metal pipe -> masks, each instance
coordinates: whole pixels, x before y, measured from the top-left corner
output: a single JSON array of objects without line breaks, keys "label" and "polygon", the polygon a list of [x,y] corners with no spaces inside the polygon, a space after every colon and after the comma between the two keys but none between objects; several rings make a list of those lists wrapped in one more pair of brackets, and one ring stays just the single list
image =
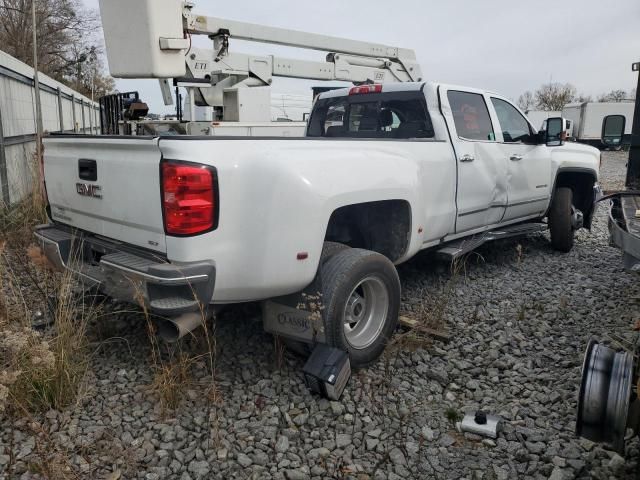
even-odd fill
[{"label": "metal pipe", "polygon": [[43,125],[41,105],[40,94],[40,89],[38,69],[37,31],[36,7],[35,9],[36,0],[32,0],[32,24],[33,29],[32,33],[33,43],[33,59],[34,79],[36,114],[36,150],[38,159],[41,159],[41,139],[43,131]]},{"label": "metal pipe", "polygon": [[78,133],[78,127],[76,113],[76,102],[75,95],[71,95],[72,108],[73,128],[74,133]]},{"label": "metal pipe", "polygon": [[204,320],[203,315],[199,312],[195,313],[187,313],[175,318],[157,320],[156,324],[157,328],[157,335],[164,340],[168,342],[175,342],[203,324]]},{"label": "metal pipe", "polygon": [[2,113],[0,110],[0,190],[2,197],[0,200],[0,206],[4,205],[5,207],[9,207],[10,203],[8,173],[6,159],[5,144],[5,140],[3,128],[2,117]]},{"label": "metal pipe", "polygon": [[82,119],[82,128],[81,132],[82,134],[86,134],[86,128],[85,109],[85,104],[84,100],[81,100],[80,103],[81,107]]}]

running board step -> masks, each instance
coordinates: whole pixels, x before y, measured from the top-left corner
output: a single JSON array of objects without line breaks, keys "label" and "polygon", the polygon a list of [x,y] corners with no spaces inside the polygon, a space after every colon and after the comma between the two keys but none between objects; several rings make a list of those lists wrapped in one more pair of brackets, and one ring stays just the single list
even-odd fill
[{"label": "running board step", "polygon": [[448,260],[453,261],[469,253],[487,242],[497,240],[518,236],[542,232],[547,229],[546,224],[538,223],[529,223],[510,226],[487,232],[472,237],[454,241],[447,243],[437,250],[437,254],[442,258]]},{"label": "running board step", "polygon": [[516,236],[544,232],[548,228],[546,224],[540,223],[528,223],[526,224],[522,224],[504,227],[500,229],[487,232],[490,238],[487,240],[496,240]]}]

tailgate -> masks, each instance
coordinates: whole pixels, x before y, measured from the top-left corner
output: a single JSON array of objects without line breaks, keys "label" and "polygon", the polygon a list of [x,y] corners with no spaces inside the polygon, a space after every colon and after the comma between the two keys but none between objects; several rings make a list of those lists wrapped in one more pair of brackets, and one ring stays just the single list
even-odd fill
[{"label": "tailgate", "polygon": [[44,138],[44,172],[48,199],[53,220],[76,228],[112,239],[161,252],[166,252],[161,201],[159,172],[161,155],[156,138],[123,138],[106,137],[63,136]]}]

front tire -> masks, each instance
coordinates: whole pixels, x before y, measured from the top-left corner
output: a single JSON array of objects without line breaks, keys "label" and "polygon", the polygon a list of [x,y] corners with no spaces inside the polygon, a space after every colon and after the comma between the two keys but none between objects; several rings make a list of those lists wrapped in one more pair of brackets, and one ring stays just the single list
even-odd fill
[{"label": "front tire", "polygon": [[570,251],[574,244],[574,229],[572,223],[572,209],[573,193],[570,187],[559,187],[555,192],[551,207],[548,216],[551,241],[552,246],[555,250],[566,253]]},{"label": "front tire", "polygon": [[329,345],[348,352],[353,367],[364,367],[376,361],[383,352],[397,325],[400,302],[400,281],[394,265],[389,259],[378,253],[361,249],[347,249],[337,253],[324,264],[321,271],[326,341]]}]

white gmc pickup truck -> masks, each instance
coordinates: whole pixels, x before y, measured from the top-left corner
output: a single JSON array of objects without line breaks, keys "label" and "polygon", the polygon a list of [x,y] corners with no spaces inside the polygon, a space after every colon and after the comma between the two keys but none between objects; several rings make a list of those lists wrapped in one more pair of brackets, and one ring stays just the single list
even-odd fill
[{"label": "white gmc pickup truck", "polygon": [[[51,262],[70,269],[116,298],[144,303],[159,319],[159,334],[173,340],[198,327],[203,306],[264,300],[265,328],[294,340],[325,342],[348,352],[354,366],[363,366],[378,358],[395,329],[400,303],[400,282],[394,265],[405,262],[422,249],[435,249],[451,260],[488,240],[550,228],[552,246],[564,253],[572,248],[575,229],[591,226],[601,153],[592,147],[562,141],[562,119],[549,119],[547,132],[537,132],[518,108],[500,95],[476,89],[425,82],[359,86],[325,93],[315,102],[305,138],[127,137],[52,135],[45,138],[44,173],[51,222],[35,231]],[[78,246],[79,261],[72,261],[74,245]],[[317,293],[315,309],[307,300]]]}]

